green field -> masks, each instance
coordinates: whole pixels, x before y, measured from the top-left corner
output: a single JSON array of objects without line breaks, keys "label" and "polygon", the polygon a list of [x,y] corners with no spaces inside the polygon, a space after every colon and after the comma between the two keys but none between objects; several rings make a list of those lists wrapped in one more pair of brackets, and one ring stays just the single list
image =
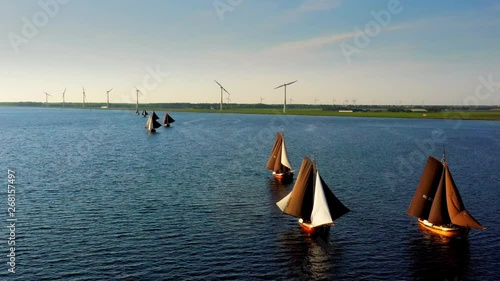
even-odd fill
[{"label": "green field", "polygon": [[[434,107],[430,106],[426,108],[430,112],[424,112],[388,111],[392,106],[375,106],[355,107],[359,111],[351,112],[340,112],[329,107],[306,105],[294,105],[287,108],[287,115],[335,116],[356,117],[404,118],[435,119],[488,120],[500,120],[500,109],[496,108],[492,106],[488,107],[484,106],[479,108],[466,107],[449,110],[447,106]],[[164,112],[166,111],[189,112],[220,113],[218,104],[201,104],[179,103],[171,104],[140,104],[140,110]],[[226,104],[222,113],[260,114],[283,115],[282,106],[278,105],[248,104]],[[0,103],[0,106],[15,106],[44,108],[46,104],[38,102],[20,102],[18,103]],[[111,104],[111,110],[126,110],[135,111],[135,104]],[[87,103],[84,110],[109,110],[101,108],[102,103]],[[81,103],[66,103],[66,108],[82,109]],[[49,104],[49,108],[62,108],[62,104]],[[400,106],[400,110],[405,108]]]},{"label": "green field", "polygon": [[[357,117],[369,117],[392,118],[409,118],[432,119],[451,119],[474,120],[500,120],[500,111],[479,111],[445,112],[447,111],[425,113],[426,117],[422,112],[390,112],[386,111],[378,112],[355,112],[343,113],[336,111],[326,111],[319,109],[291,109],[287,111],[287,115],[301,115],[324,116],[334,116]],[[282,110],[274,109],[229,109],[227,110],[223,110],[223,113],[259,114],[283,114]],[[196,112],[200,112],[219,113],[219,110],[176,109],[172,109],[169,111]]]}]

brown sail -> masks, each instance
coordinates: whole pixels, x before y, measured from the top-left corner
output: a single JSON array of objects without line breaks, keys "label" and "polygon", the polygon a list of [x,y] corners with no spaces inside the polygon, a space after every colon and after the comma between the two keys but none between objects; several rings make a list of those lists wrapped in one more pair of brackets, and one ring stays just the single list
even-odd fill
[{"label": "brown sail", "polygon": [[444,166],[444,170],[446,186],[447,208],[452,223],[458,225],[466,227],[475,228],[485,229],[476,219],[472,217],[465,208],[460,195],[452,177],[447,164],[445,162]]},{"label": "brown sail", "polygon": [[333,193],[329,188],[322,178],[323,177],[319,176],[320,177],[323,188],[328,205],[330,213],[331,219],[334,220],[342,216],[350,211]]},{"label": "brown sail", "polygon": [[444,171],[442,171],[442,175],[439,182],[429,214],[427,220],[431,223],[437,225],[443,225],[451,223],[451,221],[448,213],[447,204],[446,184],[445,182]]},{"label": "brown sail", "polygon": [[286,154],[286,150],[285,145],[284,138],[282,134],[278,132],[270,157],[266,165],[266,169],[271,170],[276,173],[283,173],[291,171],[291,166],[288,161],[288,157]]},{"label": "brown sail", "polygon": [[278,132],[277,135],[276,140],[273,147],[270,157],[266,165],[266,169],[268,169],[274,171],[276,162],[280,163],[280,158],[278,158],[279,155],[277,154],[281,154],[282,147],[281,149],[281,147],[283,138],[282,134]]},{"label": "brown sail", "polygon": [[314,191],[313,185],[314,183],[313,179],[314,175],[314,164],[309,158],[305,157],[302,163],[298,177],[291,193],[290,194],[290,198],[288,202],[288,205],[284,208],[283,212],[290,215],[304,219],[306,221],[310,220],[310,217],[313,205]]},{"label": "brown sail", "polygon": [[413,216],[420,218],[426,219],[428,217],[437,188],[442,175],[443,166],[441,162],[435,158],[431,156],[429,156],[425,167],[415,193],[412,200],[407,213],[408,215]]}]

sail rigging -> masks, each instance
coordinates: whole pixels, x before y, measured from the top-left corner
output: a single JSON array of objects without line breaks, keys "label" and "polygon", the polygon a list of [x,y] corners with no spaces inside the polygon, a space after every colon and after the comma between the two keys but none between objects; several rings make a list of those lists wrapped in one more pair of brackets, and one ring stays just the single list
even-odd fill
[{"label": "sail rigging", "polygon": [[342,204],[338,198],[334,195],[321,177],[314,164],[309,158],[305,157],[302,163],[298,177],[292,191],[285,197],[275,204],[285,213],[299,218],[311,223],[312,227],[332,224],[334,220],[349,212],[349,209]]},{"label": "sail rigging", "polygon": [[175,120],[167,113],[166,112],[163,119],[163,123],[165,124],[169,124],[175,122]]},{"label": "sail rigging", "polygon": [[145,128],[149,130],[150,131],[155,131],[153,130],[162,126],[160,125],[162,124],[158,123],[157,119],[159,119],[159,118],[154,111],[153,112],[149,117],[146,123]]},{"label": "sail rigging", "polygon": [[448,165],[444,159],[442,163],[431,155],[428,159],[416,191],[408,209],[407,214],[413,216],[426,220],[430,223],[436,225],[445,225],[452,224],[465,227],[476,228],[484,228],[465,208],[460,195],[452,177]]},{"label": "sail rigging", "polygon": [[289,162],[285,144],[284,138],[282,134],[278,132],[270,157],[266,165],[266,169],[271,170],[276,173],[282,173],[290,171],[293,168]]}]

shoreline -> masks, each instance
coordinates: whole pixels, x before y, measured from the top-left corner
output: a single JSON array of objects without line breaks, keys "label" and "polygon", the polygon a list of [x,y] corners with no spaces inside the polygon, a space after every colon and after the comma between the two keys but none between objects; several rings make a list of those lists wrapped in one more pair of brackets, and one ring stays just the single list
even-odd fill
[{"label": "shoreline", "polygon": [[[341,112],[330,110],[323,110],[320,108],[296,108],[288,109],[286,114],[283,114],[282,109],[272,108],[252,108],[224,109],[221,111],[218,109],[204,109],[182,108],[165,108],[152,104],[145,104],[140,106],[147,111],[167,112],[181,112],[204,113],[215,113],[250,114],[281,115],[325,116],[346,117],[391,118],[418,119],[434,119],[457,120],[477,120],[500,121],[500,110],[454,110],[435,112],[402,112],[380,111],[365,111]],[[85,108],[70,106],[72,107],[50,106],[47,108],[56,109],[101,110],[115,110],[135,112],[135,109],[124,107],[116,107],[104,108],[92,106]],[[1,104],[0,107],[36,108],[41,109],[46,108],[41,106],[13,105]]]}]

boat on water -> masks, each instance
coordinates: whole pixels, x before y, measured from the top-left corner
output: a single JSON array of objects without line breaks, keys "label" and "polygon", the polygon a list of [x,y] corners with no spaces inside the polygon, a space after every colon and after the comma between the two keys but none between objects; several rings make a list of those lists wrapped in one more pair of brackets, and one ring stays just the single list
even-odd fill
[{"label": "boat on water", "polygon": [[344,215],[350,211],[333,193],[329,188],[320,175],[315,163],[312,162],[309,158],[305,157],[303,161],[296,181],[292,191],[280,201],[276,203],[282,212],[299,218],[299,225],[307,234],[327,234],[331,226],[335,220]]},{"label": "boat on water", "polygon": [[165,127],[169,127],[171,126],[170,124],[176,121],[167,113],[165,113],[163,120],[164,125]]},{"label": "boat on water", "polygon": [[139,110],[137,108],[135,113],[137,117],[139,114],[140,116]]},{"label": "boat on water", "polygon": [[407,214],[418,218],[418,223],[420,228],[436,234],[448,237],[465,237],[469,232],[470,228],[485,229],[465,208],[458,190],[452,176],[444,153],[441,161],[431,156],[429,156],[425,167],[415,193],[408,209]]},{"label": "boat on water", "polygon": [[291,182],[293,179],[293,172],[291,164],[289,162],[286,149],[284,135],[278,132],[271,154],[268,161],[266,165],[266,169],[273,171],[274,178],[280,181],[285,182]]},{"label": "boat on water", "polygon": [[153,133],[156,132],[156,128],[162,127],[161,126],[161,124],[157,121],[159,118],[154,111],[153,111],[151,115],[149,117],[145,125],[145,127],[148,131]]},{"label": "boat on water", "polygon": [[145,110],[143,110],[141,114],[144,118],[145,117],[148,115],[148,112]]}]

